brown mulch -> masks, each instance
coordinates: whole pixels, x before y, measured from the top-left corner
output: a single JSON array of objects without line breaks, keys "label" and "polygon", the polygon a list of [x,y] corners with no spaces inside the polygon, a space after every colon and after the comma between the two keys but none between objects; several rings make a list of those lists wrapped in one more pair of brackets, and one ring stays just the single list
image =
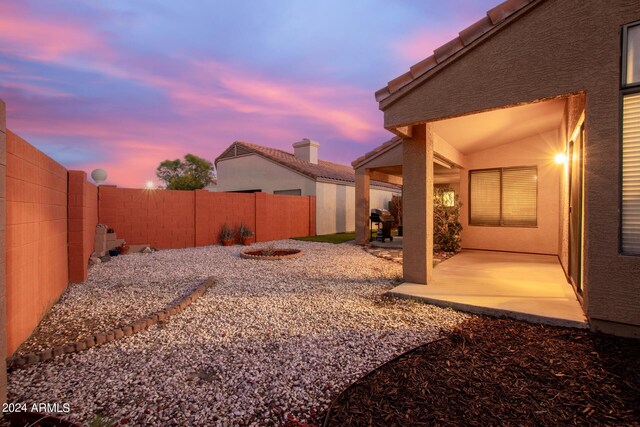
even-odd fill
[{"label": "brown mulch", "polygon": [[465,323],[444,339],[422,346],[390,362],[354,384],[342,393],[329,409],[326,420],[329,426],[348,426],[506,425],[640,425],[640,340],[626,339],[574,329],[551,327],[504,319],[478,318]]}]

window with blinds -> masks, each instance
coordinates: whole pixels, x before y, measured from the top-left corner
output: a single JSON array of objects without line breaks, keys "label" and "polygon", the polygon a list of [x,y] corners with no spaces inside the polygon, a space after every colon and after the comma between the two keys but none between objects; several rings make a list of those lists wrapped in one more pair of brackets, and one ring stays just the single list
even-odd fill
[{"label": "window with blinds", "polygon": [[470,199],[470,225],[507,226],[537,226],[537,167],[519,167],[517,168],[508,168],[470,171],[469,195]]},{"label": "window with blinds", "polygon": [[623,96],[622,151],[622,252],[630,254],[640,254],[640,92]]}]

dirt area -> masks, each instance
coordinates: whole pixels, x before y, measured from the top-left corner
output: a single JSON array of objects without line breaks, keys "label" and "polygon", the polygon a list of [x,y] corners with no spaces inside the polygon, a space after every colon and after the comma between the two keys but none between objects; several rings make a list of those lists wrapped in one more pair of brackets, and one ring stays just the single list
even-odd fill
[{"label": "dirt area", "polygon": [[640,421],[640,340],[625,339],[573,329],[549,327],[511,320],[478,318],[462,324],[446,338],[424,345],[383,366],[350,387],[335,401],[329,412],[329,426],[355,425],[380,426],[423,425],[638,425]]}]

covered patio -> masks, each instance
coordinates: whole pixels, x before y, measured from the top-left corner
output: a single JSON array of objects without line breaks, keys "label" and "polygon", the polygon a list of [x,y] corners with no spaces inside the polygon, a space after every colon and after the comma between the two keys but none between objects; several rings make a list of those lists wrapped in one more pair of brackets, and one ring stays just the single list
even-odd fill
[{"label": "covered patio", "polygon": [[[402,137],[396,137],[353,162],[356,173],[356,243],[369,246],[369,225],[368,182],[373,179],[403,184],[403,276],[405,283],[392,290],[391,295],[420,299],[435,304],[483,314],[500,315],[558,325],[587,327],[580,297],[580,222],[580,167],[585,98],[583,94],[569,94],[556,97],[460,115],[422,125],[395,129]],[[438,264],[434,257],[433,226],[434,188],[442,185],[449,187],[462,203],[459,220],[462,225],[462,253]],[[573,152],[571,141],[577,141]]]},{"label": "covered patio", "polygon": [[388,292],[389,295],[420,300],[436,305],[458,309],[479,314],[510,317],[518,319],[561,326],[584,328],[588,326],[585,316],[573,290],[567,283],[565,275],[557,257],[546,255],[541,255],[487,251],[464,250],[459,254],[441,263],[434,269],[432,280],[429,285],[406,282]]}]

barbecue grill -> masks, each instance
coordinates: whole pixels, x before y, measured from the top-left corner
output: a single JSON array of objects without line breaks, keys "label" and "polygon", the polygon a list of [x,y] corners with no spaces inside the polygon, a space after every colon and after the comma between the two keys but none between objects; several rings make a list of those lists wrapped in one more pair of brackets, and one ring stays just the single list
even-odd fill
[{"label": "barbecue grill", "polygon": [[391,241],[393,241],[393,238],[391,234],[391,231],[394,220],[394,218],[388,210],[382,209],[371,209],[370,222],[371,223],[370,230],[370,240],[373,240],[373,227],[374,223],[377,227],[377,230],[375,240],[384,242],[387,238]]}]

